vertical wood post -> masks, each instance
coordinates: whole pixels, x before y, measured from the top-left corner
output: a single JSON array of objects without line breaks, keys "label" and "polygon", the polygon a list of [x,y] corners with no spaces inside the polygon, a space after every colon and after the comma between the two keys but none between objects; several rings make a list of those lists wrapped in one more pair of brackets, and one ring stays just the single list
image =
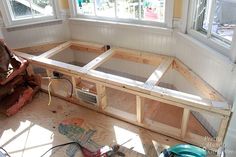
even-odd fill
[{"label": "vertical wood post", "polygon": [[72,80],[73,88],[74,93],[73,91],[73,96],[76,97],[76,89],[77,83],[76,82],[76,78],[72,76]]},{"label": "vertical wood post", "polygon": [[142,123],[144,119],[144,109],[143,98],[137,95],[136,96],[136,107],[137,119],[138,123]]},{"label": "vertical wood post", "polygon": [[224,116],[221,121],[219,128],[218,133],[216,140],[217,140],[218,144],[222,144],[225,136],[226,132],[228,126],[229,118],[228,116]]},{"label": "vertical wood post", "polygon": [[183,116],[182,117],[181,132],[181,138],[185,138],[187,132],[188,122],[189,122],[190,110],[185,108],[184,109]]},{"label": "vertical wood post", "polygon": [[101,110],[104,110],[106,108],[107,104],[106,89],[106,87],[105,86],[100,84],[96,84],[97,93],[98,99],[98,105]]}]

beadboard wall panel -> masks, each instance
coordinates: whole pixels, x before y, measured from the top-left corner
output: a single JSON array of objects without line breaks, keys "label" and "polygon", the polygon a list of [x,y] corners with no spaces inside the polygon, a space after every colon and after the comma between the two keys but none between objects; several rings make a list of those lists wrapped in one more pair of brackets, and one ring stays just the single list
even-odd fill
[{"label": "beadboard wall panel", "polygon": [[235,93],[236,95],[236,69],[235,64],[232,63],[227,57],[223,56],[217,52],[201,43],[194,39],[188,36],[181,33],[174,33],[174,38],[172,51],[176,51],[176,57],[178,58],[198,75],[202,78],[209,84],[222,94],[231,104],[233,104]]},{"label": "beadboard wall panel", "polygon": [[132,49],[146,51],[154,53],[163,54],[168,55],[175,56],[175,54],[170,52],[170,48],[172,44],[172,30],[160,28],[128,25],[128,24],[124,25],[117,23],[106,23],[94,21],[71,20],[69,24],[72,38],[73,39],[92,42],[104,44],[108,44],[112,46],[122,47]]},{"label": "beadboard wall panel", "polygon": [[25,26],[13,28],[3,28],[3,35],[5,40],[9,47],[14,48],[26,47],[36,45],[52,42],[56,42],[65,41],[70,39],[70,33],[67,21],[57,21],[59,22],[46,23],[38,24],[30,26]]}]

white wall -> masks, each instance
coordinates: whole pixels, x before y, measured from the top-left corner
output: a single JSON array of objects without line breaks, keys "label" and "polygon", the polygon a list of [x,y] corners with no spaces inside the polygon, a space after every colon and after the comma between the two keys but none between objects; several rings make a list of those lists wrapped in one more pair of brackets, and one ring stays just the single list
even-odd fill
[{"label": "white wall", "polygon": [[69,39],[70,39],[70,32],[68,28],[68,22],[66,21],[57,21],[59,22],[55,22],[38,24],[30,26],[26,26],[14,28],[10,28],[10,29],[3,28],[3,33],[6,43],[12,48],[17,48],[24,47],[46,43],[53,42],[65,41]]},{"label": "white wall", "polygon": [[175,54],[170,51],[171,44],[172,40],[172,30],[166,29],[149,27],[131,26],[127,24],[126,25],[122,25],[118,23],[111,23],[107,24],[100,22],[93,21],[71,20],[70,23],[71,36],[73,40],[74,39],[93,42],[105,44],[133,49],[148,51],[161,54],[165,54],[174,56]]}]

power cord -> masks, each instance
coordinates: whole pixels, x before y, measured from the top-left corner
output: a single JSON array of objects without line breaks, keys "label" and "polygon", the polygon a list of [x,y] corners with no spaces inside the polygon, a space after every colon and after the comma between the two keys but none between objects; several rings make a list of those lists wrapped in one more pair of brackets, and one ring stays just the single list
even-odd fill
[{"label": "power cord", "polygon": [[68,81],[70,83],[71,87],[70,99],[73,95],[73,91],[74,93],[73,88],[73,83],[71,82],[72,81],[67,78],[63,77],[42,77],[42,79],[49,79],[50,81],[48,85],[48,92],[49,98],[48,107],[51,103],[51,92],[50,87],[54,79],[55,80],[59,80],[59,79]]},{"label": "power cord", "polygon": [[73,85],[72,81],[67,78],[63,77],[53,77],[50,79],[58,79],[65,80],[69,82],[71,86],[71,90],[70,97],[74,96],[73,95]]},{"label": "power cord", "polygon": [[[49,149],[44,153],[42,153],[44,154],[39,157],[41,157],[45,156],[49,151],[59,147],[68,146],[66,145],[76,144],[80,147],[81,147],[79,143],[77,142],[69,142],[67,143],[66,143],[54,146]],[[8,153],[4,148],[0,147],[0,150],[3,150],[6,156],[7,157],[11,157]]]},{"label": "power cord", "polygon": [[53,80],[50,79],[50,81],[48,85],[48,94],[49,96],[48,107],[51,103],[51,98],[52,100],[51,96],[51,92],[50,87],[53,81]]},{"label": "power cord", "polygon": [[[81,148],[83,147],[79,144],[81,143],[75,142],[67,142],[69,143],[60,144],[52,147],[42,154],[40,157],[44,157],[49,151],[59,147],[63,147],[68,145],[75,144],[79,146],[79,148]],[[6,156],[9,157],[11,157],[8,153],[4,148],[0,147],[0,150],[3,150],[4,151]],[[123,143],[124,144],[118,145],[121,146],[128,142],[132,140],[134,138],[130,138],[130,139]],[[95,153],[97,152],[93,152],[91,153]]]},{"label": "power cord", "polygon": [[79,143],[77,142],[70,142],[66,143],[54,146],[49,149],[44,153],[42,153],[44,154],[39,157],[41,157],[45,156],[49,151],[59,147],[63,147],[68,145],[75,144],[79,146],[80,147],[81,147]]}]

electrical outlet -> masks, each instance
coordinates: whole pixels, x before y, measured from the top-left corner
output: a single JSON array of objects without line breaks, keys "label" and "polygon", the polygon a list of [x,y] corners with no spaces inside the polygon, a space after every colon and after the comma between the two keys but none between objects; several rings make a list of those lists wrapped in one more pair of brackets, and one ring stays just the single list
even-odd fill
[{"label": "electrical outlet", "polygon": [[60,78],[64,75],[63,74],[59,72],[55,71],[53,71],[53,77]]}]

